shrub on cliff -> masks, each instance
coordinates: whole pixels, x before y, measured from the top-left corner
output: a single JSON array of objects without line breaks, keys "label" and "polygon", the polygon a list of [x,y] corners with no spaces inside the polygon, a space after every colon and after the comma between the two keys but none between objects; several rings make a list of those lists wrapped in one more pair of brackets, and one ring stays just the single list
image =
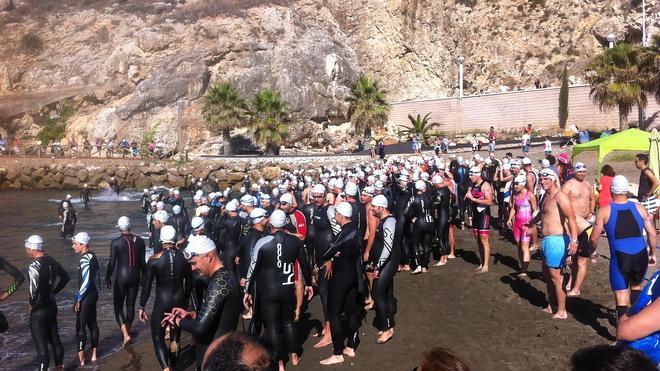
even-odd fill
[{"label": "shrub on cliff", "polygon": [[68,118],[69,119],[75,112],[74,108],[69,104],[64,104],[59,108],[57,116],[50,116],[46,121],[37,135],[37,139],[40,140],[43,145],[47,145],[50,141],[59,141],[65,138]]},{"label": "shrub on cliff", "polygon": [[21,45],[24,51],[31,53],[36,53],[40,52],[43,47],[43,43],[40,37],[31,32],[26,34],[21,37]]},{"label": "shrub on cliff", "polygon": [[386,100],[386,92],[380,88],[377,81],[365,75],[361,75],[358,80],[352,87],[349,96],[345,99],[349,104],[348,114],[350,121],[354,124],[356,134],[363,133],[365,137],[371,136],[371,130],[382,127],[387,122],[391,107]]},{"label": "shrub on cliff", "polygon": [[245,101],[230,83],[224,82],[211,88],[206,97],[206,102],[203,107],[202,114],[205,121],[211,132],[221,132],[223,136],[223,143],[224,155],[232,155],[233,151],[230,134],[233,129],[245,126],[248,112],[247,105]]}]

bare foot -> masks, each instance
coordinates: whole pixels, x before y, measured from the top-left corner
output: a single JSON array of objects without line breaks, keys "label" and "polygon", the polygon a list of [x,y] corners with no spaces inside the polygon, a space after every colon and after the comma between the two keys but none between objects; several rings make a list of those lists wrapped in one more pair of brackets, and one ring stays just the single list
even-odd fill
[{"label": "bare foot", "polygon": [[549,305],[542,310],[542,311],[546,313],[553,314],[553,313],[552,309],[550,305]]},{"label": "bare foot", "polygon": [[312,347],[315,348],[321,348],[331,344],[332,342],[331,338],[329,337],[324,337]]},{"label": "bare foot", "polygon": [[422,268],[421,272],[423,273],[427,273],[428,269],[426,268]]},{"label": "bare foot", "polygon": [[447,258],[451,259],[455,259],[457,257],[453,254],[451,254],[447,256],[449,257]]},{"label": "bare foot", "polygon": [[344,358],[343,355],[333,355],[321,361],[320,360],[320,364],[325,365],[329,365],[342,363],[344,362]]},{"label": "bare foot", "polygon": [[475,274],[483,274],[488,272],[488,267],[485,267],[475,272]]},{"label": "bare foot", "polygon": [[290,356],[291,362],[293,366],[297,366],[299,365],[301,361],[301,357],[296,353],[291,353]]},{"label": "bare foot", "polygon": [[476,271],[482,270],[483,266],[482,268],[482,265],[479,265],[478,267],[473,270]]},{"label": "bare foot", "polygon": [[123,340],[123,346],[125,346],[131,344],[131,343],[133,339],[133,338],[129,336],[125,336]]},{"label": "bare foot", "polygon": [[343,349],[343,355],[344,355],[351,358],[355,357],[355,351],[353,348],[347,347]]},{"label": "bare foot", "polygon": [[372,310],[374,306],[374,302],[372,301],[370,302],[364,306],[364,310],[367,311]]},{"label": "bare foot", "polygon": [[569,297],[575,297],[580,296],[580,291],[578,290],[572,290],[566,293],[568,294],[565,294]]},{"label": "bare foot", "polygon": [[402,267],[402,271],[410,271],[411,269],[409,265],[405,265]]},{"label": "bare foot", "polygon": [[389,330],[383,332],[379,337],[376,342],[379,344],[383,344],[389,341],[394,335],[394,331],[393,329],[389,329]]},{"label": "bare foot", "polygon": [[567,312],[565,311],[563,312],[558,312],[551,317],[554,319],[567,319]]}]

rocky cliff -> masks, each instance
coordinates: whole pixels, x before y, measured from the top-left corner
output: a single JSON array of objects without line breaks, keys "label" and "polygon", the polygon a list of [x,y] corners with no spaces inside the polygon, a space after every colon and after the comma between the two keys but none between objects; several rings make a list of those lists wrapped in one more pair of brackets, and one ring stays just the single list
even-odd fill
[{"label": "rocky cliff", "polygon": [[[387,91],[391,101],[456,95],[457,84],[456,57],[465,56],[465,93],[530,87],[537,78],[545,85],[556,85],[561,67],[566,63],[577,82],[592,56],[601,50],[610,31],[620,40],[640,40],[641,6],[634,1],[558,0],[503,1],[483,0],[371,0],[261,1],[251,0],[197,1],[95,0],[1,0],[0,5],[0,117],[0,124],[7,130],[24,137],[36,134],[46,118],[57,114],[58,102],[67,97],[74,110],[67,129],[69,135],[89,134],[93,138],[141,138],[144,132],[157,125],[156,138],[172,148],[188,147],[204,152],[217,152],[222,139],[206,131],[199,111],[206,91],[215,82],[230,80],[248,99],[262,86],[277,89],[294,114],[288,145],[341,145],[350,129],[346,124],[338,132],[322,129],[344,123],[347,107],[343,100],[359,73],[367,73],[377,78]],[[647,1],[647,23],[650,34],[658,32],[658,0]],[[30,100],[31,94],[39,94],[40,99]]]}]

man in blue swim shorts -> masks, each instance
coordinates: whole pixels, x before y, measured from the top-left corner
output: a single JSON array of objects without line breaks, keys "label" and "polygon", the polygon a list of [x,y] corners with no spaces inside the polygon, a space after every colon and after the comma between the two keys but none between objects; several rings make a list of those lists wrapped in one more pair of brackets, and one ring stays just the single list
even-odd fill
[{"label": "man in blue swim shorts", "polygon": [[[543,274],[547,286],[548,306],[543,310],[548,313],[554,313],[552,318],[567,319],[566,304],[566,293],[563,283],[562,269],[565,265],[568,256],[574,254],[577,249],[577,237],[578,231],[574,211],[568,197],[559,187],[557,181],[557,174],[552,170],[548,168],[541,171],[539,178],[540,184],[546,193],[540,202],[540,212],[526,225],[533,228],[537,221],[542,221],[542,234],[545,236],[542,241],[543,260],[542,264]],[[564,224],[568,224],[568,231],[565,230]]]}]

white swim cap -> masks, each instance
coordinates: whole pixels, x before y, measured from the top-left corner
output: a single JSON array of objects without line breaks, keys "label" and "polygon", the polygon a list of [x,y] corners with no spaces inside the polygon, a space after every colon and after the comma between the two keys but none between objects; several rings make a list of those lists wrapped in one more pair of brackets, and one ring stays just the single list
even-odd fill
[{"label": "white swim cap", "polygon": [[63,202],[62,207],[65,211],[66,210],[69,208],[69,203],[67,202]]},{"label": "white swim cap", "polygon": [[612,194],[627,194],[629,191],[629,183],[626,177],[622,175],[616,175],[613,179],[611,183],[610,189]]},{"label": "white swim cap", "polygon": [[147,189],[143,189],[143,193],[147,193],[150,191]]},{"label": "white swim cap", "polygon": [[475,166],[475,167],[470,168],[469,173],[469,175],[479,175],[481,174],[481,170],[480,168]]},{"label": "white swim cap", "polygon": [[251,220],[252,224],[256,224],[262,221],[265,216],[267,215],[267,211],[265,209],[261,208],[255,208],[250,212],[249,216]]},{"label": "white swim cap", "polygon": [[159,210],[152,215],[153,219],[159,221],[163,223],[166,223],[169,218],[169,214],[164,210]]},{"label": "white swim cap", "polygon": [[203,205],[198,208],[199,213],[202,214],[210,212],[210,207],[206,205]]},{"label": "white swim cap", "polygon": [[253,200],[253,196],[249,194],[246,194],[242,196],[240,200],[240,204],[246,206],[253,206],[254,204]]},{"label": "white swim cap", "polygon": [[550,167],[550,163],[548,159],[543,159],[541,162],[541,164],[542,168],[546,168]]},{"label": "white swim cap", "polygon": [[176,188],[173,192],[174,195],[179,195],[180,193],[181,192],[177,189]]},{"label": "white swim cap", "polygon": [[31,250],[43,251],[44,245],[45,245],[44,241],[42,237],[38,235],[30,235],[25,241],[25,247]]},{"label": "white swim cap", "polygon": [[335,206],[335,212],[336,212],[348,218],[351,218],[353,209],[350,203],[343,201],[345,202],[341,202]]},{"label": "white swim cap", "polygon": [[514,183],[519,184],[526,185],[527,181],[526,175],[520,174],[514,178]]},{"label": "white swim cap", "polygon": [[204,230],[204,221],[202,217],[194,216],[191,221],[191,226],[194,231]]},{"label": "white swim cap", "polygon": [[325,194],[326,190],[325,186],[324,186],[321,184],[316,184],[312,189],[312,193],[315,194]]},{"label": "white swim cap", "polygon": [[377,195],[373,198],[372,202],[372,206],[377,207],[381,207],[388,208],[388,200],[386,196],[382,195]]},{"label": "white swim cap", "polygon": [[72,239],[72,241],[75,242],[85,245],[89,245],[90,239],[91,239],[88,233],[86,232],[78,232]]},{"label": "white swim cap", "polygon": [[276,210],[271,214],[269,222],[272,226],[278,228],[284,227],[287,223],[287,218],[285,213],[281,210]]},{"label": "white swim cap", "polygon": [[362,195],[365,196],[369,197],[373,197],[375,193],[375,187],[371,186],[366,186],[362,191]]},{"label": "white swim cap", "polygon": [[178,215],[182,210],[180,205],[174,205],[172,209],[173,213],[176,215]]},{"label": "white swim cap", "polygon": [[425,181],[420,179],[415,182],[415,189],[419,191],[423,191],[426,190],[426,183]]},{"label": "white swim cap", "polygon": [[174,227],[169,225],[166,225],[161,229],[160,234],[160,241],[164,243],[174,243],[175,241],[176,235],[176,231]]},{"label": "white swim cap", "polygon": [[184,252],[184,256],[186,259],[190,259],[195,256],[204,254],[212,251],[216,249],[215,243],[208,237],[203,235],[198,235],[196,236],[190,236],[188,239],[188,244]]},{"label": "white swim cap", "polygon": [[280,203],[294,204],[293,203],[293,196],[289,193],[284,193],[280,198]]},{"label": "white swim cap", "polygon": [[348,182],[345,186],[344,190],[347,195],[352,196],[356,196],[358,193],[358,186],[354,183],[352,182]]},{"label": "white swim cap", "polygon": [[72,198],[71,194],[67,194],[66,197],[67,200]]},{"label": "white swim cap", "polygon": [[436,175],[433,176],[431,180],[432,184],[440,184],[444,181],[443,180],[441,176],[436,174]]},{"label": "white swim cap", "polygon": [[159,199],[157,198],[159,198],[157,194],[152,194],[150,197],[152,201],[155,201]]},{"label": "white swim cap", "polygon": [[238,210],[239,203],[236,199],[232,200],[226,204],[225,210],[230,212],[234,212]]},{"label": "white swim cap", "polygon": [[160,202],[157,202],[156,208],[159,210],[163,210],[165,206],[163,201],[158,201]]},{"label": "white swim cap", "polygon": [[131,225],[129,217],[125,216],[121,216],[118,220],[116,227],[123,231],[127,230],[131,228]]}]

